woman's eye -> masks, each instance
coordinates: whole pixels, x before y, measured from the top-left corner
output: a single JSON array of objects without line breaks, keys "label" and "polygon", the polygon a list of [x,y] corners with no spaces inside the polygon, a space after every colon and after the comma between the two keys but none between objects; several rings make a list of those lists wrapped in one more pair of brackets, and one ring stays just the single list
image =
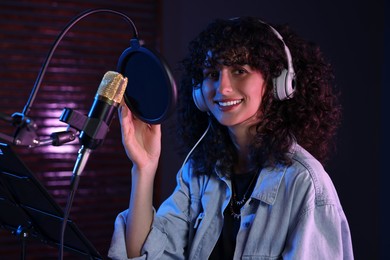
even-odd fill
[{"label": "woman's eye", "polygon": [[245,74],[247,71],[243,68],[237,68],[233,70],[233,74],[240,75],[241,74]]},{"label": "woman's eye", "polygon": [[204,78],[211,79],[218,79],[219,75],[220,74],[216,71],[206,71],[204,74]]}]

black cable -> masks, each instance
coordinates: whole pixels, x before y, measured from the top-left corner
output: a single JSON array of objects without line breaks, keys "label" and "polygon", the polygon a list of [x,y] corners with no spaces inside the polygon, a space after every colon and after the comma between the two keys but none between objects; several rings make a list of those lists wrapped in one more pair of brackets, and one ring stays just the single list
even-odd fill
[{"label": "black cable", "polygon": [[60,235],[59,254],[58,260],[62,260],[63,258],[64,246],[64,242],[65,232],[70,213],[71,208],[74,200],[74,197],[78,187],[80,176],[76,174],[72,175],[71,183],[71,187],[67,202],[67,204],[64,213],[64,217],[62,223]]}]

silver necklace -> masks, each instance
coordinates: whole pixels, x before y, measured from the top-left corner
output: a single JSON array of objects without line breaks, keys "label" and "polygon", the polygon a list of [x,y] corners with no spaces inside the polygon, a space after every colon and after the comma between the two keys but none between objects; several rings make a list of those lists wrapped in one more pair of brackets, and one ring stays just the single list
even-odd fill
[{"label": "silver necklace", "polygon": [[232,198],[230,201],[229,205],[231,216],[233,216],[234,219],[238,219],[241,217],[241,213],[236,213],[234,210],[234,206],[238,207],[239,210],[241,210],[242,205],[244,205],[248,199],[247,200],[248,193],[255,179],[257,179],[258,174],[258,170],[254,175],[244,194],[242,199],[241,200],[237,200],[237,195],[235,191],[233,181],[232,184]]}]

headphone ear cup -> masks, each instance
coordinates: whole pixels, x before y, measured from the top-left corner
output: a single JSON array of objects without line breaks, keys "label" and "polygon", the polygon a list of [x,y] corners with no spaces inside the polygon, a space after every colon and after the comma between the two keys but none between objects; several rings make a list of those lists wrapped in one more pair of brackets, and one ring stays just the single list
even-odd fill
[{"label": "headphone ear cup", "polygon": [[274,90],[274,94],[275,98],[281,101],[284,100],[288,99],[292,97],[295,90],[295,74],[292,72],[290,72],[286,69],[284,69],[278,77],[273,79]]},{"label": "headphone ear cup", "polygon": [[195,104],[199,110],[203,112],[207,112],[209,110],[204,99],[202,91],[202,88],[198,86],[197,86],[193,88],[193,93],[192,91],[193,97],[193,99]]}]

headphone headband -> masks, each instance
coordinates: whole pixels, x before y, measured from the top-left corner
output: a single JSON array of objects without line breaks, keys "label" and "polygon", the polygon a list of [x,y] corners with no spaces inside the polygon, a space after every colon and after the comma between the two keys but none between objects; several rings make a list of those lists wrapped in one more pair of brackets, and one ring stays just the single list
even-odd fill
[{"label": "headphone headband", "polygon": [[295,91],[295,84],[296,78],[294,69],[293,65],[292,56],[290,51],[283,38],[279,32],[275,28],[269,24],[259,19],[258,21],[263,24],[269,27],[276,37],[283,43],[284,51],[286,56],[287,62],[287,69],[284,69],[278,77],[273,79],[274,89],[274,94],[275,98],[282,101],[288,99],[292,98]]}]

